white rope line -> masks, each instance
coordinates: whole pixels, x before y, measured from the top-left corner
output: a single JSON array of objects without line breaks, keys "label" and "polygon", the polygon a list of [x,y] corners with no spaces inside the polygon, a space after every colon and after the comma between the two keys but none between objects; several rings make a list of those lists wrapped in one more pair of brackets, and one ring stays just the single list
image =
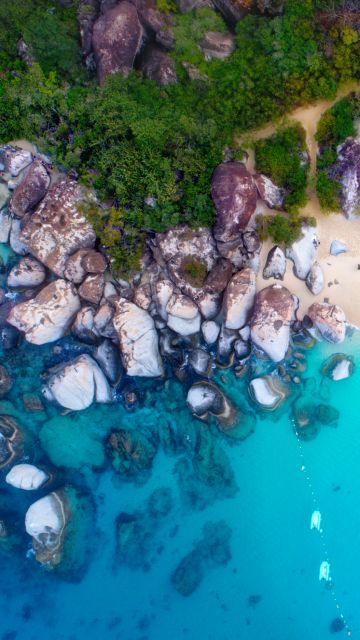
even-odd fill
[{"label": "white rope line", "polygon": [[[303,445],[295,424],[294,419],[292,422],[298,443],[301,465],[300,469],[308,485],[312,497],[312,501],[316,511],[318,508],[319,504],[308,469],[305,463],[305,459]],[[344,628],[348,637],[352,635],[351,630],[342,611],[342,608],[336,595],[335,587],[331,577],[327,578],[327,584],[330,586],[329,590],[340,618],[344,624]],[[318,529],[323,549],[324,559],[329,564],[329,556],[323,526]]]}]

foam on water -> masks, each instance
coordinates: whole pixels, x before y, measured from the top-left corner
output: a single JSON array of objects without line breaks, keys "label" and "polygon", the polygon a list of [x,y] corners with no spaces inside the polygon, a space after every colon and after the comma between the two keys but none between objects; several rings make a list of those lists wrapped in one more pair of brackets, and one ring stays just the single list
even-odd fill
[{"label": "foam on water", "polygon": [[[174,467],[178,458],[158,452],[149,481],[139,485],[115,478],[109,468],[99,473],[84,469],[74,475],[74,480],[90,487],[97,504],[96,530],[91,533],[93,543],[88,572],[79,583],[70,583],[48,574],[23,553],[23,557],[2,559],[0,575],[0,638],[22,640],[42,639],[163,640],[239,640],[317,640],[330,636],[330,622],[339,615],[329,590],[318,578],[320,562],[324,559],[321,537],[309,528],[313,499],[301,468],[298,444],[286,410],[276,421],[265,414],[258,417],[255,432],[243,442],[231,446],[218,439],[218,446],[223,447],[230,460],[238,488],[234,497],[220,497],[202,510],[192,510],[181,498]],[[306,466],[318,497],[335,590],[354,637],[360,637],[360,619],[358,605],[360,594],[358,533],[360,529],[360,464],[358,391],[360,382],[360,334],[354,333],[341,348],[322,343],[309,352],[306,377],[316,376],[317,393],[340,411],[339,428],[323,427],[316,439],[303,443]],[[173,497],[173,508],[160,524],[148,549],[146,571],[114,566],[115,519],[120,512],[141,509],[152,491],[159,487],[170,487]],[[233,557],[227,565],[209,569],[197,590],[187,598],[180,596],[170,583],[170,574],[201,537],[204,522],[223,520],[232,528],[231,548]],[[352,355],[357,366],[351,378],[337,382],[322,380],[319,372],[322,361],[337,351]],[[32,392],[40,387],[39,374],[42,364],[32,357],[38,348],[22,347],[17,357],[11,361],[17,376],[22,375],[20,386],[24,391],[24,380]],[[101,412],[104,430],[127,415],[123,409],[105,406],[88,411],[87,420]],[[243,402],[245,391],[243,382],[226,373],[228,384],[224,388],[234,401]],[[148,403],[147,411],[158,419],[159,406]],[[21,496],[24,511],[31,498]],[[158,392],[164,400],[164,413],[170,411],[162,392]],[[36,433],[39,425],[33,418],[32,428]],[[179,392],[178,404],[186,402]]]}]

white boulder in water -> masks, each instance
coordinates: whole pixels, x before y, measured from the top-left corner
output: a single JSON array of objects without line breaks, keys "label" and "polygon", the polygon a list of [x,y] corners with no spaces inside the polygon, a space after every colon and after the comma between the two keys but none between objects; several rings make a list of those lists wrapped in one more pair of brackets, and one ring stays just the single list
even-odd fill
[{"label": "white boulder in water", "polygon": [[42,545],[47,538],[50,541],[60,535],[65,525],[65,518],[63,513],[62,504],[55,493],[51,493],[31,505],[28,510],[25,517],[25,524],[26,532]]},{"label": "white boulder in water", "polygon": [[285,387],[271,375],[261,377],[250,380],[249,389],[251,397],[264,409],[276,409],[282,401],[286,398],[287,394]]},{"label": "white boulder in water", "polygon": [[31,464],[17,464],[10,470],[5,479],[7,483],[14,487],[25,490],[35,490],[40,488],[48,479],[48,475],[42,470]]},{"label": "white boulder in water", "polygon": [[89,355],[83,354],[75,360],[60,366],[59,370],[53,374],[47,384],[42,389],[43,395],[49,400],[54,400],[59,403],[62,407],[73,410],[82,410],[88,408],[93,402],[108,403],[112,402],[111,389],[104,374],[96,362]]},{"label": "white boulder in water", "polygon": [[61,279],[59,279],[43,288],[40,292],[34,299],[15,305],[10,312],[7,322],[25,333],[25,337],[28,342],[39,345],[55,341],[63,336],[75,316],[80,308],[80,303],[79,298],[73,285]]}]

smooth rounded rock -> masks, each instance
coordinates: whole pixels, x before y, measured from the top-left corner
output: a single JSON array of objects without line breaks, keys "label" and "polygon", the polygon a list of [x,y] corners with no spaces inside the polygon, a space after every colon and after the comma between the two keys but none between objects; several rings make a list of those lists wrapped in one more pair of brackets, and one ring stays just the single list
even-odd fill
[{"label": "smooth rounded rock", "polygon": [[6,476],[5,481],[13,487],[25,490],[35,490],[40,488],[48,479],[48,475],[42,470],[31,464],[18,464],[13,467]]}]

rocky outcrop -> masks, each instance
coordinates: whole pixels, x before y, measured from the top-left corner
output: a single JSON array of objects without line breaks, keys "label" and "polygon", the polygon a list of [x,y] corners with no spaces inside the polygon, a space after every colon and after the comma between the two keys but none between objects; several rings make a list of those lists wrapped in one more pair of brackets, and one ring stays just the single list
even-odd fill
[{"label": "rocky outcrop", "polygon": [[5,479],[7,483],[16,488],[27,490],[37,490],[46,483],[49,477],[44,471],[31,464],[17,464],[7,474]]},{"label": "rocky outcrop", "polygon": [[32,538],[32,543],[36,558],[40,563],[46,566],[56,566],[60,561],[61,553],[64,541],[65,529],[70,516],[67,501],[64,492],[60,490],[49,494],[33,503],[26,512],[25,521],[25,527],[26,531]]},{"label": "rocky outcrop", "polygon": [[268,355],[270,359],[276,362],[283,360],[288,349],[290,336],[290,327],[294,314],[294,300],[288,289],[280,285],[274,284],[261,290],[256,296],[254,309],[251,321],[251,338],[253,343]]},{"label": "rocky outcrop", "polygon": [[10,287],[36,287],[42,284],[46,278],[46,271],[43,265],[34,258],[27,256],[20,260],[20,261],[16,266],[12,268],[7,279],[7,285]]},{"label": "rocky outcrop", "polygon": [[55,341],[63,336],[80,308],[80,302],[73,285],[63,280],[59,279],[43,288],[40,292],[34,299],[15,305],[11,310],[7,319],[8,323],[25,333],[25,337],[28,342],[39,345]]},{"label": "rocky outcrop", "polygon": [[233,34],[227,33],[209,31],[205,33],[200,46],[206,60],[217,59],[223,60],[231,55],[235,48],[235,40]]},{"label": "rocky outcrop", "polygon": [[136,55],[139,50],[142,38],[143,31],[139,20],[137,11],[135,5],[125,0],[113,8],[107,11],[96,20],[93,31],[92,43],[96,62],[98,79],[101,85],[110,74],[120,73],[126,76],[131,71]]},{"label": "rocky outcrop", "polygon": [[11,416],[5,415],[0,415],[0,469],[12,464],[24,454],[24,438],[19,425]]},{"label": "rocky outcrop", "polygon": [[306,279],[306,284],[308,288],[314,295],[318,295],[323,290],[324,286],[324,275],[321,267],[319,263],[315,262],[308,273]]},{"label": "rocky outcrop", "polygon": [[245,325],[248,319],[249,315],[254,303],[256,287],[256,279],[255,274],[250,268],[246,268],[234,275],[231,279],[225,291],[223,302],[223,311],[225,327],[228,329],[239,329]]},{"label": "rocky outcrop", "polygon": [[128,375],[132,376],[153,377],[159,376],[163,374],[163,368],[158,346],[158,338],[153,319],[148,312],[138,307],[124,298],[120,298],[116,303],[116,309],[113,321],[114,326],[119,338],[121,354],[124,367]]},{"label": "rocky outcrop", "polygon": [[219,241],[226,242],[237,239],[238,234],[245,229],[256,207],[257,191],[252,175],[247,170],[243,163],[235,161],[221,164],[215,169],[212,179],[211,192],[212,190],[212,197],[216,211],[216,223],[214,229],[215,238]]},{"label": "rocky outcrop", "polygon": [[167,304],[166,309],[168,315],[167,322],[170,329],[183,336],[193,335],[200,330],[201,318],[197,305],[188,297],[181,294],[174,293]]},{"label": "rocky outcrop", "polygon": [[4,145],[0,147],[0,162],[4,167],[5,171],[10,173],[12,177],[17,177],[23,169],[24,169],[32,162],[33,158],[32,154],[30,151],[22,149],[9,145]]},{"label": "rocky outcrop", "polygon": [[103,295],[104,287],[104,276],[101,274],[94,274],[87,276],[81,285],[78,290],[80,297],[86,301],[96,305],[99,303]]},{"label": "rocky outcrop", "polygon": [[266,279],[272,278],[279,279],[283,280],[286,270],[286,261],[285,254],[279,246],[275,245],[269,252],[267,258],[265,266],[263,272],[263,277]]},{"label": "rocky outcrop", "polygon": [[300,238],[292,244],[290,248],[286,250],[286,256],[294,263],[294,274],[300,279],[305,280],[311,268],[315,261],[317,249],[319,244],[319,242],[313,228],[303,225],[302,230],[302,234]]},{"label": "rocky outcrop", "polygon": [[112,401],[111,391],[106,378],[97,363],[88,354],[84,354],[72,361],[60,366],[50,377],[46,385],[43,387],[42,392],[45,398],[50,401],[55,401],[64,408],[78,411],[88,408],[93,402],[108,403]]},{"label": "rocky outcrop", "polygon": [[337,180],[341,183],[341,207],[344,214],[351,219],[355,217],[360,212],[360,137],[354,138],[350,137],[341,145],[337,149],[338,156],[336,162],[331,168],[330,173],[330,177]]},{"label": "rocky outcrop", "polygon": [[349,378],[354,372],[355,368],[353,358],[343,354],[338,353],[331,356],[324,362],[321,368],[321,373],[326,376],[335,381],[338,381]]},{"label": "rocky outcrop", "polygon": [[284,204],[284,191],[275,185],[267,176],[260,174],[254,175],[254,179],[258,192],[259,196],[266,204],[270,208],[281,209]]},{"label": "rocky outcrop", "polygon": [[12,213],[18,217],[22,217],[26,214],[34,210],[34,209],[44,197],[50,185],[50,178],[47,170],[43,162],[39,159],[35,159],[26,170],[23,178],[19,185],[14,191],[10,204],[10,209]]},{"label": "rocky outcrop", "polygon": [[140,68],[146,78],[154,81],[159,85],[167,85],[177,83],[177,76],[175,66],[175,60],[168,55],[159,47],[153,44],[149,44],[142,55],[142,58]]},{"label": "rocky outcrop", "polygon": [[67,260],[64,272],[65,278],[77,284],[80,284],[88,273],[93,274],[100,274],[104,273],[107,267],[107,263],[105,257],[100,253],[92,249],[81,249],[70,255],[70,256]]},{"label": "rocky outcrop", "polygon": [[29,219],[22,231],[19,239],[28,246],[31,253],[57,275],[63,277],[67,261],[70,255],[81,248],[93,248],[96,237],[93,229],[79,209],[80,204],[83,198],[83,192],[76,181],[65,179],[50,189],[36,211]]},{"label": "rocky outcrop", "polygon": [[82,53],[85,58],[91,53],[92,45],[92,33],[94,24],[98,15],[100,2],[99,0],[80,0],[77,12],[81,43],[81,47]]},{"label": "rocky outcrop", "polygon": [[346,332],[346,317],[344,312],[339,305],[326,303],[314,303],[309,308],[307,314],[314,326],[327,341],[334,343],[340,343],[344,341]]}]

